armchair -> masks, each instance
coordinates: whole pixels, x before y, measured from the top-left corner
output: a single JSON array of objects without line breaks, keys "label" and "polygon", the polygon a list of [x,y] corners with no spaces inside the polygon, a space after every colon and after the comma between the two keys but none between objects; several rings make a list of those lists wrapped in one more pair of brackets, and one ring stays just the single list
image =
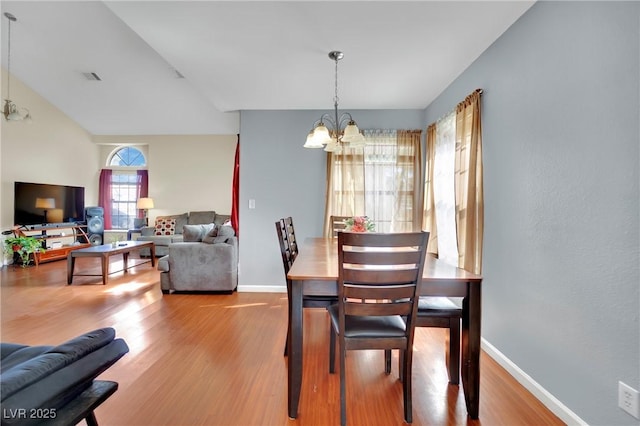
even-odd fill
[{"label": "armchair", "polygon": [[158,269],[162,271],[161,278],[161,287],[164,293],[175,291],[225,291],[232,292],[237,288],[238,276],[238,240],[232,227],[224,225],[219,227],[209,223],[209,225],[184,225],[184,236],[187,241],[172,243],[168,245],[168,255],[159,260]]}]

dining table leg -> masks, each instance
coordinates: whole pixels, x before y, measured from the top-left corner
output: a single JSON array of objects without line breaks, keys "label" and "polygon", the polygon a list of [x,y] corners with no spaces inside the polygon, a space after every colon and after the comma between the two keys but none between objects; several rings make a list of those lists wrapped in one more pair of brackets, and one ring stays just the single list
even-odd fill
[{"label": "dining table leg", "polygon": [[480,371],[481,333],[481,291],[480,286],[467,283],[467,296],[463,300],[462,333],[462,369],[461,373],[465,399],[468,415],[473,419],[478,419],[479,415]]},{"label": "dining table leg", "polygon": [[302,353],[303,345],[303,282],[299,281],[292,281],[291,284],[289,306],[289,324],[288,359],[288,412],[289,418],[293,419],[297,418],[299,401],[302,381],[303,361]]}]

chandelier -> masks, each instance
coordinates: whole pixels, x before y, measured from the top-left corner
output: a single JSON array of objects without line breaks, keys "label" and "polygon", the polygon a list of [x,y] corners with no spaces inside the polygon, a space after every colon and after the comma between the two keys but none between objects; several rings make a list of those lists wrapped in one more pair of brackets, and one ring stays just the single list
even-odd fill
[{"label": "chandelier", "polygon": [[340,152],[345,147],[351,148],[365,146],[365,140],[352,117],[349,113],[345,112],[340,115],[338,111],[338,61],[344,57],[343,53],[339,51],[331,51],[328,55],[330,59],[335,60],[335,84],[334,107],[334,116],[332,117],[330,113],[325,113],[314,123],[313,128],[307,137],[304,148],[324,148],[325,151],[332,152]]},{"label": "chandelier", "polygon": [[8,44],[7,67],[7,96],[5,100],[3,112],[5,119],[9,121],[31,120],[31,116],[28,109],[24,108],[19,108],[10,98],[11,58],[11,22],[15,22],[17,20],[15,16],[5,11],[4,15],[8,20]]}]

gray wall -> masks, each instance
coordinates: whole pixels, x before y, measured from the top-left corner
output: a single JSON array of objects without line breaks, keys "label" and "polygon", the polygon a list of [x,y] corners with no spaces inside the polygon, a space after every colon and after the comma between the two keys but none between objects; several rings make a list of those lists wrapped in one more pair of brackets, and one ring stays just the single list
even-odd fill
[{"label": "gray wall", "polygon": [[483,275],[483,337],[587,423],[594,425],[638,425],[638,421],[617,407],[617,380],[640,390],[639,199],[639,78],[640,2],[538,2],[497,41],[426,110],[426,122],[430,124],[477,87],[483,88],[483,132],[485,195],[485,230]]},{"label": "gray wall", "polygon": [[[243,291],[262,291],[272,289],[286,290],[280,254],[275,229],[275,221],[282,217],[293,216],[297,238],[302,241],[307,237],[321,236],[325,206],[326,154],[323,150],[303,148],[304,141],[314,122],[325,112],[331,112],[331,100],[328,99],[328,111],[242,111],[240,123],[241,134],[240,145],[240,267],[239,288]],[[361,129],[370,128],[419,129],[424,126],[424,112],[420,110],[362,111],[349,110]],[[248,209],[248,199],[255,199],[255,209]]]}]

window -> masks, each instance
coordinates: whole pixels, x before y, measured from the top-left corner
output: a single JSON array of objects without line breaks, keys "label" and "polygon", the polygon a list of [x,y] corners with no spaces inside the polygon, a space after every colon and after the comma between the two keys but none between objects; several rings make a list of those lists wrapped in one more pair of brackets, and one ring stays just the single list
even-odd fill
[{"label": "window", "polygon": [[137,217],[137,210],[136,205],[138,197],[140,180],[136,171],[116,171],[114,170],[112,174],[111,187],[111,229],[128,229],[133,228],[133,219]]},{"label": "window", "polygon": [[331,153],[328,158],[332,165],[329,180],[330,190],[327,205],[328,216],[333,215],[345,216],[366,215],[373,221],[377,232],[406,232],[420,226],[420,216],[415,219],[416,210],[420,211],[421,201],[416,202],[416,196],[421,196],[420,173],[420,145],[421,131],[383,130],[366,130],[365,134],[366,144],[364,148],[345,149],[340,153]]},{"label": "window", "polygon": [[106,186],[100,188],[102,204],[106,211],[105,216],[105,227],[112,229],[128,229],[133,228],[134,221],[139,215],[136,205],[138,198],[147,196],[148,190],[148,184],[147,171],[142,168],[146,166],[146,159],[143,153],[136,147],[128,146],[117,149],[111,156],[107,164],[111,167],[110,175],[105,182]]},{"label": "window", "polygon": [[143,153],[138,149],[134,147],[125,147],[119,149],[113,154],[109,163],[110,166],[141,167],[146,166],[146,160]]}]

